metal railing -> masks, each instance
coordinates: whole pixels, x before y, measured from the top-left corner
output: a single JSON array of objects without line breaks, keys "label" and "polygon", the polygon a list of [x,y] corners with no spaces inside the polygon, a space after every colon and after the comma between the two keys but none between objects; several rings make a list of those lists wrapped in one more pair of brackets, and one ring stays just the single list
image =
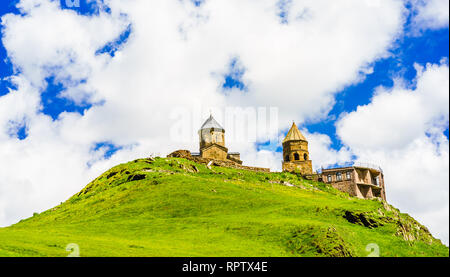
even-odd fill
[{"label": "metal railing", "polygon": [[371,163],[357,162],[350,162],[352,163],[347,163],[340,165],[335,164],[326,167],[322,167],[316,171],[320,174],[324,170],[332,169],[336,169],[348,167],[359,167],[368,168],[380,171],[382,174],[383,172],[383,171],[381,167],[377,165]]},{"label": "metal railing", "polygon": [[359,162],[355,162],[354,161],[353,166],[358,167],[369,168],[377,170],[381,172],[382,174],[383,172],[383,171],[381,167],[377,165],[369,163]]}]

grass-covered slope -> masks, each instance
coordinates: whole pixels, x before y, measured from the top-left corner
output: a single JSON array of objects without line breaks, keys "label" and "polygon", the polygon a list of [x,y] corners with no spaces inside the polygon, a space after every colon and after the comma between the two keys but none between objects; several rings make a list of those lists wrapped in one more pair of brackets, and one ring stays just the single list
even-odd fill
[{"label": "grass-covered slope", "polygon": [[[79,245],[80,256],[366,256],[370,254],[367,250],[378,248],[380,256],[449,256],[449,249],[433,238],[426,229],[409,216],[377,200],[364,200],[353,198],[324,184],[300,179],[290,173],[258,173],[214,166],[210,169],[205,165],[178,158],[141,159],[114,167],[90,183],[79,193],[57,207],[22,221],[8,228],[0,228],[0,256],[67,256],[66,246],[71,242]],[[377,247],[366,246],[375,243]]]}]

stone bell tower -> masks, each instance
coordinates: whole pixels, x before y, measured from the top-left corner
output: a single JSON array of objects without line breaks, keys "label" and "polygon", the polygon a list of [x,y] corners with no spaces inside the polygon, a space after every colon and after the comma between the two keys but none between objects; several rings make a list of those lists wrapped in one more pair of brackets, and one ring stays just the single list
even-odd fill
[{"label": "stone bell tower", "polygon": [[200,157],[205,158],[220,160],[227,160],[228,156],[228,150],[225,146],[225,130],[211,115],[204,123],[199,131],[200,151]]},{"label": "stone bell tower", "polygon": [[283,171],[298,172],[304,175],[312,174],[312,161],[309,159],[308,142],[298,128],[294,122],[288,133],[282,143],[283,149],[283,160],[282,167]]},{"label": "stone bell tower", "polygon": [[225,131],[223,127],[210,115],[210,116],[204,123],[199,131],[200,149],[200,151],[204,148],[214,144],[221,145],[219,146],[225,147]]}]

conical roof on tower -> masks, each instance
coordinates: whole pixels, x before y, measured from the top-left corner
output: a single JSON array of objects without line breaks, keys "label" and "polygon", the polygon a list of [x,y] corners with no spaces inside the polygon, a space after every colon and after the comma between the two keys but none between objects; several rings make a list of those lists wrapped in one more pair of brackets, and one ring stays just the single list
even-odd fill
[{"label": "conical roof on tower", "polygon": [[288,141],[292,141],[299,140],[307,141],[306,139],[300,131],[296,125],[294,121],[292,125],[292,126],[286,136],[284,140],[283,139],[283,143]]},{"label": "conical roof on tower", "polygon": [[210,116],[204,123],[201,127],[201,130],[205,129],[209,129],[213,128],[215,129],[224,130],[224,128],[214,119],[212,115],[210,115]]}]

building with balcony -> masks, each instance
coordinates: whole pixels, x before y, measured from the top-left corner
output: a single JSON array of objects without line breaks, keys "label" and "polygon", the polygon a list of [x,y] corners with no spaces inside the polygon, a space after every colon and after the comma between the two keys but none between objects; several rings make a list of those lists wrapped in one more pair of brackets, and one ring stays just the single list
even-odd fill
[{"label": "building with balcony", "polygon": [[378,197],[386,201],[384,178],[382,169],[377,166],[368,164],[356,163],[351,166],[336,168],[322,169],[318,176],[319,181],[330,184],[335,188],[359,198],[369,199]]}]

